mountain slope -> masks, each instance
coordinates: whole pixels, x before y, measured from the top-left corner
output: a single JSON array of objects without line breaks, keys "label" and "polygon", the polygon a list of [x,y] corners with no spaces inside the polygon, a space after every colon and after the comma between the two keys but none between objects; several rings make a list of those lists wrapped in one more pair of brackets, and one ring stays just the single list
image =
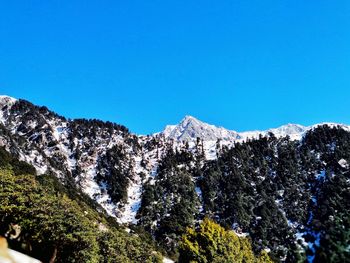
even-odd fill
[{"label": "mountain slope", "polygon": [[[43,262],[153,262],[161,262],[162,255],[156,252],[151,240],[132,233],[128,234],[107,216],[103,213],[96,211],[96,207],[77,189],[73,191],[58,181],[56,177],[48,175],[36,175],[34,168],[12,156],[1,147],[0,149],[0,235],[6,237],[11,247],[39,259]],[[23,262],[35,262],[22,258]],[[0,262],[4,262],[0,256]],[[11,259],[5,262],[13,262]]]},{"label": "mountain slope", "polygon": [[[141,153],[138,146],[138,138],[134,135],[130,134],[124,126],[96,120],[67,120],[43,107],[38,107],[24,100],[14,100],[2,96],[1,103],[2,140],[1,144],[21,159],[30,163],[36,168],[39,173],[53,173],[64,181],[80,186],[82,190],[100,203],[112,216],[119,212],[116,208],[116,204],[125,202],[127,189],[120,195],[113,195],[113,190],[107,188],[112,184],[110,169],[106,169],[105,165],[114,165],[115,160],[106,162],[109,153],[118,146],[123,158],[119,163],[125,166],[135,166],[136,160]],[[126,187],[134,181],[134,175],[131,171],[124,169],[122,165],[114,171],[123,174],[124,183]],[[116,187],[122,182],[115,182]],[[107,186],[106,182],[111,182]]]},{"label": "mountain slope", "polygon": [[[43,107],[36,106],[26,101],[0,96],[0,144],[20,159],[33,165],[39,174],[46,173],[56,176],[67,188],[80,189],[96,201],[111,215],[120,223],[138,226],[150,233],[165,250],[176,258],[178,242],[187,227],[194,225],[205,217],[210,217],[225,227],[234,229],[239,235],[250,235],[253,239],[253,247],[256,254],[263,249],[270,250],[273,260],[294,262],[299,258],[307,257],[311,261],[323,255],[325,249],[333,251],[341,258],[346,253],[347,232],[341,231],[342,227],[347,228],[349,195],[350,131],[349,126],[329,123],[307,127],[291,124],[265,131],[235,132],[201,122],[193,117],[187,116],[177,125],[167,126],[163,132],[148,136],[138,136],[130,133],[126,127],[112,123],[95,120],[68,120]],[[336,248],[332,245],[339,232],[344,236]],[[328,193],[339,193],[334,198]]]}]

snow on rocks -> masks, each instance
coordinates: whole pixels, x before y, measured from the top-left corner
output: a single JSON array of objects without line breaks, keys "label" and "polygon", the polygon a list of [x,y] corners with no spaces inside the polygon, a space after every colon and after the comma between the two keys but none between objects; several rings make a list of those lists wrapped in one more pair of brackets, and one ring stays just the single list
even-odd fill
[{"label": "snow on rocks", "polygon": [[320,173],[315,175],[315,178],[319,181],[323,181],[325,179],[326,175],[326,171],[324,170],[323,169]]},{"label": "snow on rocks", "polygon": [[177,125],[168,125],[162,133],[166,138],[171,139],[178,141],[187,141],[194,140],[198,137],[206,141],[215,141],[219,139],[231,141],[239,138],[237,132],[228,130],[222,127],[218,127],[202,122],[195,118],[191,116],[185,116],[183,120]]},{"label": "snow on rocks", "polygon": [[7,109],[5,110],[7,110],[12,107],[12,106],[17,100],[14,98],[8,96],[0,95],[0,122],[3,124],[5,124],[5,118],[3,109],[6,107]]},{"label": "snow on rocks", "polygon": [[127,190],[127,199],[126,203],[125,203],[122,211],[120,211],[120,216],[118,216],[118,222],[123,223],[129,223],[136,224],[137,222],[136,215],[139,208],[141,204],[142,184],[142,182],[141,173],[145,171],[144,170],[141,165],[142,158],[138,156],[138,157],[135,158],[134,177],[130,180],[128,189]]},{"label": "snow on rocks", "polygon": [[338,163],[342,168],[349,169],[349,165],[347,161],[344,159],[340,159],[338,162]]}]

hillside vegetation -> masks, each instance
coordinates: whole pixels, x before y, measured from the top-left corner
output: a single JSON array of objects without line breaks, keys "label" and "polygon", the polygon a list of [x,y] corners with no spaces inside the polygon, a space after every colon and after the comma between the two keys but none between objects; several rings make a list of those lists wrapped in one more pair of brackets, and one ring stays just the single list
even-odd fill
[{"label": "hillside vegetation", "polygon": [[109,218],[90,207],[84,200],[82,194],[77,191],[76,196],[70,196],[69,191],[55,177],[47,175],[35,175],[35,169],[26,163],[18,161],[1,148],[0,153],[0,235],[7,237],[12,248],[22,251],[45,262],[161,262],[162,256],[156,252],[154,247],[136,234],[128,234]]}]

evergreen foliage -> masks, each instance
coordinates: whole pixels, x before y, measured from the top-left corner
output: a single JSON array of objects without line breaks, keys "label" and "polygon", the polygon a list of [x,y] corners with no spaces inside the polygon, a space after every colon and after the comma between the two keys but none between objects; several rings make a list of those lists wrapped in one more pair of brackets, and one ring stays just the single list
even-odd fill
[{"label": "evergreen foliage", "polygon": [[226,230],[215,222],[205,218],[198,229],[188,228],[186,232],[183,236],[180,243],[180,255],[179,262],[187,262],[210,263],[208,262],[227,263],[235,262],[239,263],[244,262],[250,263],[259,262],[263,262],[267,263],[272,262],[265,250],[263,251],[260,256],[256,257],[253,252],[250,241],[247,237],[239,237],[231,230]]},{"label": "evergreen foliage", "polygon": [[105,155],[99,159],[98,166],[98,172],[96,176],[96,179],[99,184],[105,184],[109,195],[112,201],[116,203],[122,201],[126,201],[127,193],[127,188],[129,184],[132,174],[133,165],[130,158],[126,153],[126,150],[121,147],[123,146],[117,145],[108,150]]},{"label": "evergreen foliage", "polygon": [[192,224],[195,218],[196,212],[196,206],[198,203],[198,198],[195,192],[195,186],[191,178],[190,168],[186,164],[190,163],[192,156],[187,152],[174,151],[170,148],[158,169],[157,180],[154,184],[150,183],[146,184],[144,188],[141,204],[141,208],[138,212],[139,224],[152,233],[159,242],[166,248],[169,253],[174,255],[177,251],[176,246],[181,235],[185,232],[186,228]]},{"label": "evergreen foliage", "polygon": [[[217,147],[218,160],[204,161],[199,155],[200,151],[192,151],[189,156],[184,147],[183,152],[170,150],[163,156],[156,178],[149,184],[145,185],[141,207],[139,211],[140,224],[153,233],[158,241],[166,245],[170,241],[163,234],[176,240],[186,226],[192,226],[205,215],[213,219],[224,227],[233,229],[239,233],[248,233],[252,240],[252,250],[257,254],[267,248],[272,250],[269,255],[274,261],[303,262],[307,257],[318,262],[345,262],[348,258],[349,230],[350,178],[350,133],[340,128],[323,125],[309,131],[301,141],[291,141],[288,137],[278,138],[272,135],[236,144],[233,148]],[[192,195],[194,186],[200,187],[203,211],[198,214],[198,208],[193,210],[179,209],[183,216],[189,215],[182,225],[168,215],[174,215],[170,207],[175,207],[177,196],[185,196],[189,203],[196,203],[196,198]],[[162,221],[172,227],[163,229]],[[168,216],[170,221],[165,220]]]},{"label": "evergreen foliage", "polygon": [[[83,201],[71,199],[67,194],[67,190],[55,177],[44,175],[37,176],[29,173],[26,166],[19,166],[17,161],[2,149],[0,153],[0,161],[1,165],[0,172],[0,234],[8,237],[12,247],[38,258],[44,262],[82,262],[161,262],[161,255],[155,252],[152,245],[142,240],[136,235],[130,235],[110,224],[104,216],[100,214]],[[17,167],[15,175],[13,167]]]}]

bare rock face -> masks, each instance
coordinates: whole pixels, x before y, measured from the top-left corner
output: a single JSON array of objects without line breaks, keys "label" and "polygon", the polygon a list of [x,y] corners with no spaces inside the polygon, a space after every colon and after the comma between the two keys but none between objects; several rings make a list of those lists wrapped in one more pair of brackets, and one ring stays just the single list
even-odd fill
[{"label": "bare rock face", "polygon": [[7,240],[5,238],[1,237],[0,238],[0,262],[3,263],[39,263],[41,262],[28,256],[8,248]]}]

